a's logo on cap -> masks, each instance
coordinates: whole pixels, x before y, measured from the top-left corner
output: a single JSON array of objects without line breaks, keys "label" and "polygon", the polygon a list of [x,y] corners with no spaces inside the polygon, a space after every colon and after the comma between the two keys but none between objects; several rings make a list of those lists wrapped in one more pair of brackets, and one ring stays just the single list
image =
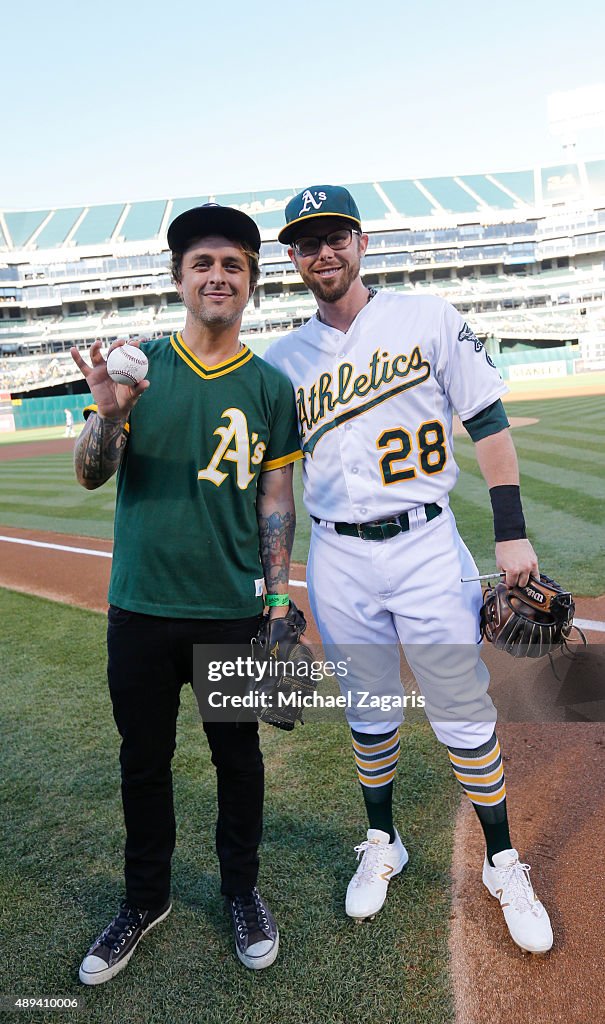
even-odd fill
[{"label": "a's logo on cap", "polygon": [[313,194],[308,188],[302,195],[303,205],[299,212],[298,217],[309,211],[312,206],[316,210],[320,209],[323,203],[327,198],[326,193],[322,191],[317,192],[317,202]]}]

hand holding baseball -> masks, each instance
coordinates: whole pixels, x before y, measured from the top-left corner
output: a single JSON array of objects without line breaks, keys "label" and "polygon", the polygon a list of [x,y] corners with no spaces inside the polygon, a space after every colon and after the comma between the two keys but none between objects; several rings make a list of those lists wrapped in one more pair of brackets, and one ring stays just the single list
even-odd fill
[{"label": "hand holding baseball", "polygon": [[[106,418],[126,420],[131,410],[142,394],[149,386],[149,381],[143,378],[132,384],[121,383],[129,377],[122,371],[130,365],[133,378],[142,370],[146,373],[146,366],[139,364],[139,370],[132,370],[132,366],[136,365],[132,359],[121,359],[115,356],[111,358],[113,353],[122,348],[138,349],[138,342],[116,342],[110,348],[107,362],[101,354],[102,341],[96,340],[90,348],[91,367],[85,362],[77,348],[71,348],[72,358],[86,379],[91,392],[96,403],[99,415]],[[116,364],[114,370],[114,379],[110,375],[112,361]]]}]

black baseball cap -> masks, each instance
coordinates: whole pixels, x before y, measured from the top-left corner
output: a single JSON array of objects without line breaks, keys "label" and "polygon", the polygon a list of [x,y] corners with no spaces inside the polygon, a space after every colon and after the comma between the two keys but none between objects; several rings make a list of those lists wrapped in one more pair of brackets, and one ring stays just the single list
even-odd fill
[{"label": "black baseball cap", "polygon": [[172,252],[183,254],[192,240],[210,235],[220,235],[232,241],[243,243],[246,247],[257,253],[260,252],[261,241],[259,229],[254,221],[240,210],[213,203],[209,203],[193,208],[181,214],[170,224],[167,234],[168,245]]},{"label": "black baseball cap", "polygon": [[361,222],[359,210],[351,193],[343,186],[320,185],[308,187],[290,200],[285,209],[285,225],[278,234],[278,241],[284,244],[289,244],[298,233],[298,226],[302,223],[305,228],[307,221],[323,217],[337,217],[353,223],[357,229],[361,230]]}]

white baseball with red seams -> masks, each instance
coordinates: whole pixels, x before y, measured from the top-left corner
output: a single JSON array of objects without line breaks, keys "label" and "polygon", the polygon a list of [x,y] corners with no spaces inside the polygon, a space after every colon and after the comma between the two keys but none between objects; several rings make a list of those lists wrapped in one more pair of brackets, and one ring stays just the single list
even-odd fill
[{"label": "white baseball with red seams", "polygon": [[137,346],[126,344],[112,350],[107,357],[107,371],[110,377],[114,382],[134,386],[146,377],[148,370],[148,358]]}]

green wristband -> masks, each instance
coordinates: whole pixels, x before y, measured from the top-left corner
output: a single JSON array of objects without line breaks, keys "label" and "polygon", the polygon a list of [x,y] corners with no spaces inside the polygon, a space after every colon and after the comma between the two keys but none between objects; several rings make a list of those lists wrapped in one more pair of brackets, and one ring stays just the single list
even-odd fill
[{"label": "green wristband", "polygon": [[290,601],[288,594],[266,594],[265,599],[265,604],[270,607],[279,607],[288,605]]}]

